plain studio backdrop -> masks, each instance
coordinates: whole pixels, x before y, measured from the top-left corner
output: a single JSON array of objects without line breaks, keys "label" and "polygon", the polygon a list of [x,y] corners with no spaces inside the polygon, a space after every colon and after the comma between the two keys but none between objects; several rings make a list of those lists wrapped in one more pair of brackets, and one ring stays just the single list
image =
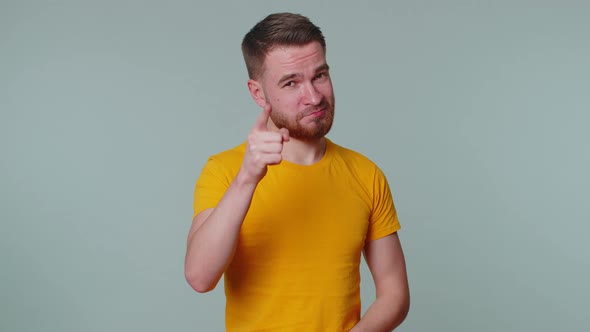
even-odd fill
[{"label": "plain studio backdrop", "polygon": [[[0,1],[0,8],[0,332],[71,331],[223,331],[224,310],[223,284],[207,295],[194,292],[184,280],[183,269],[186,236],[191,222],[194,183],[209,155],[242,143],[260,111],[246,91],[247,76],[240,49],[241,38],[254,24],[271,12],[290,11],[308,15],[325,33],[337,104],[331,140],[362,152],[381,166],[390,182],[402,226],[400,236],[406,253],[412,300],[411,312],[399,331],[537,331],[590,331],[590,268],[589,157],[590,65],[590,4],[586,1],[301,1],[285,3],[273,1]],[[374,298],[374,288],[366,265],[361,266],[363,312]]]}]

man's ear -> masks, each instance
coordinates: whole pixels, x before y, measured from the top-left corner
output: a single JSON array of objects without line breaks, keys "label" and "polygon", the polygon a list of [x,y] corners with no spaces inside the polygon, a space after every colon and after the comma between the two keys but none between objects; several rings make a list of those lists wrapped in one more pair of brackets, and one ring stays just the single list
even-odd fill
[{"label": "man's ear", "polygon": [[252,97],[256,104],[260,106],[262,108],[264,108],[266,104],[266,99],[261,85],[259,82],[252,79],[249,79],[247,83],[249,91]]}]

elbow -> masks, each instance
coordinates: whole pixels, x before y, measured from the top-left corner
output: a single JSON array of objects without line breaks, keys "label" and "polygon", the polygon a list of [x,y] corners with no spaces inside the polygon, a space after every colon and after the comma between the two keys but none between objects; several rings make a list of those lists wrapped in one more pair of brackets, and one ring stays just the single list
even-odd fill
[{"label": "elbow", "polygon": [[400,321],[402,321],[403,322],[407,317],[409,313],[410,309],[410,302],[409,295],[406,300],[400,309]]},{"label": "elbow", "polygon": [[216,286],[217,282],[205,281],[203,277],[193,271],[189,271],[188,269],[185,269],[185,278],[188,283],[191,287],[193,289],[199,293],[206,293],[212,291]]},{"label": "elbow", "polygon": [[410,299],[409,292],[393,292],[388,295],[383,296],[383,299],[389,308],[389,309],[385,317],[387,317],[386,321],[390,322],[387,324],[388,331],[393,330],[405,321],[409,313],[410,309]]},{"label": "elbow", "polygon": [[197,292],[202,294],[207,293],[213,290],[216,287],[207,287],[207,285],[195,284],[194,287],[191,283],[191,287]]},{"label": "elbow", "polygon": [[407,317],[409,313],[410,309],[410,300],[409,293],[406,293],[401,300],[397,309],[396,316],[394,320],[396,321],[396,326],[402,323]]}]

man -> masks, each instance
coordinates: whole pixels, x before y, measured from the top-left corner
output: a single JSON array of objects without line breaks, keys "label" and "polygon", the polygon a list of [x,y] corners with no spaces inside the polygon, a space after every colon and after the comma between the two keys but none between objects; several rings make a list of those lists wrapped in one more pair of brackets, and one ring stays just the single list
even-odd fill
[{"label": "man", "polygon": [[[249,75],[248,88],[254,100],[263,110],[256,121],[245,143],[209,158],[196,184],[193,223],[188,236],[185,270],[186,280],[199,293],[214,289],[223,274],[225,283],[227,331],[391,331],[403,321],[409,309],[409,293],[404,259],[397,232],[400,227],[387,181],[380,169],[364,156],[335,144],[325,137],[332,125],[335,103],[329,69],[325,56],[326,44],[320,29],[303,16],[287,13],[270,15],[253,27],[243,40],[242,48]],[[363,252],[375,282],[376,298],[361,320],[359,263]]]}]

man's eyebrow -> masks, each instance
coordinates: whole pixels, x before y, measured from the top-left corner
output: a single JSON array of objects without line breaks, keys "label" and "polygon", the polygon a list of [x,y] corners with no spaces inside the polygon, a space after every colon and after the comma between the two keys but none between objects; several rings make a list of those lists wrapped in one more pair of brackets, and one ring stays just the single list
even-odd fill
[{"label": "man's eyebrow", "polygon": [[283,75],[278,82],[278,85],[280,85],[284,82],[291,79],[302,76],[301,74],[297,73],[292,73],[284,75]]},{"label": "man's eyebrow", "polygon": [[318,72],[325,71],[329,71],[329,66],[328,64],[324,64],[319,66],[318,66],[315,71],[316,73]]},{"label": "man's eyebrow", "polygon": [[[290,74],[286,74],[281,77],[278,82],[278,85],[280,85],[284,82],[302,76],[302,74],[298,73],[288,73]],[[321,72],[324,71],[329,71],[329,67],[328,64],[322,64],[315,69],[315,73]]]}]

